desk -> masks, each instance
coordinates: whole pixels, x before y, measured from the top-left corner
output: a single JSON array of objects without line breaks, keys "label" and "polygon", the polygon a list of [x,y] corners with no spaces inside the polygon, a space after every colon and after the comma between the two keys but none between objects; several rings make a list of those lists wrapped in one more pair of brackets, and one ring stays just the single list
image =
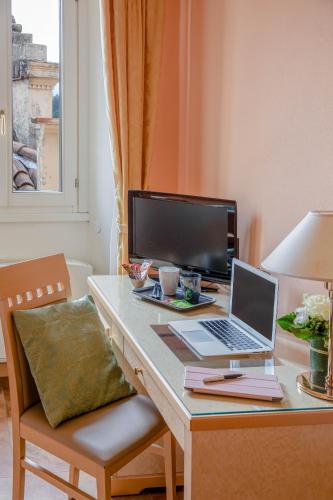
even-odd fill
[{"label": "desk", "polygon": [[[170,320],[226,314],[228,305],[228,294],[215,294],[216,304],[193,312],[179,313],[142,301],[131,293],[131,284],[126,276],[94,276],[89,279],[89,287],[103,318],[110,327],[112,340],[133,374],[155,403],[184,452],[185,461],[184,480],[186,500],[293,499],[326,500],[333,497],[333,404],[313,398],[297,390],[295,380],[297,374],[306,368],[306,363],[295,362],[299,348],[292,353],[289,347],[292,343],[287,335],[279,333],[274,361],[240,360],[240,366],[248,366],[247,370],[275,373],[283,387],[285,398],[280,402],[267,402],[234,398],[194,395],[183,389],[184,365],[151,328],[150,324],[165,324]],[[203,362],[209,366],[221,366],[227,362],[226,361]]]}]

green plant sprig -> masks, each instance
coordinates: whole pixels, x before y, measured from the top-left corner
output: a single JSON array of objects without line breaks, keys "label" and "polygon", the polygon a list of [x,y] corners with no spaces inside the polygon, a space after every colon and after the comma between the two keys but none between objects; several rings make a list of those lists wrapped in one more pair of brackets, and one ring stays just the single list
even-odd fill
[{"label": "green plant sprig", "polygon": [[324,339],[326,348],[328,344],[329,330],[329,322],[319,316],[308,317],[306,321],[302,323],[294,323],[296,316],[296,312],[292,312],[283,316],[277,320],[278,325],[283,329],[293,334],[298,338],[308,341],[318,339]]}]

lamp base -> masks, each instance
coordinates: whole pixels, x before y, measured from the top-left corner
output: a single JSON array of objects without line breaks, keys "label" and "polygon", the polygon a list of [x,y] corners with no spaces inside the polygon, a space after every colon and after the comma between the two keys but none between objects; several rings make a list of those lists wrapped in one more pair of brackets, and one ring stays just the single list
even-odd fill
[{"label": "lamp base", "polygon": [[333,401],[333,389],[326,389],[325,375],[323,372],[309,371],[308,372],[304,372],[298,375],[296,379],[298,389],[312,396],[317,398],[326,400]]}]

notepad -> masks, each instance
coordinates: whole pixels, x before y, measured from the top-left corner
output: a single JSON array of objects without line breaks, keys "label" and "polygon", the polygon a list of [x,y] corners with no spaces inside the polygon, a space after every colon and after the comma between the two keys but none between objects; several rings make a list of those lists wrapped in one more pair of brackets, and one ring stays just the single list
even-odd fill
[{"label": "notepad", "polygon": [[201,393],[225,396],[273,401],[279,400],[283,398],[283,393],[277,377],[273,375],[260,374],[254,373],[248,373],[238,368],[237,372],[241,372],[245,374],[242,378],[225,380],[220,382],[206,384],[202,381],[205,377],[221,374],[226,374],[231,372],[231,370],[186,366],[185,373],[184,388],[197,393]]}]

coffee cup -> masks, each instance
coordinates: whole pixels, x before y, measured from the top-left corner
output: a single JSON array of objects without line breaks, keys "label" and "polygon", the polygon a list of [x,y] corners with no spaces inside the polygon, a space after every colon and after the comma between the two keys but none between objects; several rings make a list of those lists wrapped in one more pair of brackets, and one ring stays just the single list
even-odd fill
[{"label": "coffee cup", "polygon": [[179,279],[179,269],[176,267],[168,266],[164,266],[159,269],[159,279],[162,291],[164,295],[175,295],[178,287]]}]

